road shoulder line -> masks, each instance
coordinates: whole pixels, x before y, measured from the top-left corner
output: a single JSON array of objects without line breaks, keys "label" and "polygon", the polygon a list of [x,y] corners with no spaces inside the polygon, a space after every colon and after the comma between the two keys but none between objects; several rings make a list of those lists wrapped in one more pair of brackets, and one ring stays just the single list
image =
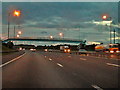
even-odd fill
[{"label": "road shoulder line", "polygon": [[63,65],[59,63],[57,63],[58,66],[63,67]]},{"label": "road shoulder line", "polygon": [[111,63],[105,63],[110,66],[120,67],[120,65],[115,64]]},{"label": "road shoulder line", "polygon": [[84,58],[80,58],[80,59],[86,61],[84,60],[88,60]]},{"label": "road shoulder line", "polygon": [[25,53],[21,55],[5,63],[1,65],[0,64],[0,68],[6,65],[15,61],[25,55],[27,53]]},{"label": "road shoulder line", "polygon": [[98,90],[104,90],[96,85],[91,85],[92,87]]}]

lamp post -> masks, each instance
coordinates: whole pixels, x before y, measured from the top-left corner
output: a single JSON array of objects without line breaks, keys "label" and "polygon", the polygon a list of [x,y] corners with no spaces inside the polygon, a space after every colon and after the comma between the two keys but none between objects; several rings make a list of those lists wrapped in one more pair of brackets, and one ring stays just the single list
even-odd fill
[{"label": "lamp post", "polygon": [[17,36],[18,39],[22,33],[21,31],[18,31]]},{"label": "lamp post", "polygon": [[[18,17],[22,14],[21,13],[20,10],[14,10],[13,15],[13,16]],[[14,39],[15,37],[15,24],[14,26]]]},{"label": "lamp post", "polygon": [[53,39],[53,36],[50,36],[50,39]]},{"label": "lamp post", "polygon": [[64,35],[61,31],[59,34],[59,35],[61,38],[65,36]]},{"label": "lamp post", "polygon": [[[109,18],[110,20],[111,21],[112,19],[113,18],[108,16],[108,15],[104,15],[103,14],[102,19],[105,20]],[[110,21],[110,45],[112,42],[111,37],[112,37],[111,33],[112,29],[111,31],[112,27],[111,25],[112,21],[111,23]]]},{"label": "lamp post", "polygon": [[19,36],[21,35],[17,35],[17,38],[21,37]]},{"label": "lamp post", "polygon": [[116,32],[114,28],[114,30],[114,43],[115,45],[115,40]]},{"label": "lamp post", "polygon": [[[9,12],[8,15],[8,40],[9,38],[10,34],[9,36],[10,32],[9,34],[10,30],[10,20],[11,12]],[[13,15],[14,16],[15,16],[19,17],[21,13],[19,10],[14,10]],[[14,29],[15,31],[15,27],[14,25]],[[14,36],[15,36],[15,35],[14,34]]]},{"label": "lamp post", "polygon": [[20,10],[14,10],[13,15],[19,17],[21,13]]},{"label": "lamp post", "polygon": [[20,31],[18,31],[18,34],[21,35],[23,33]]},{"label": "lamp post", "polygon": [[79,41],[80,39],[80,26],[78,27],[79,29]]},{"label": "lamp post", "polygon": [[15,37],[15,24],[14,26],[14,39]]},{"label": "lamp post", "polygon": [[8,14],[8,40],[9,38],[9,32],[10,20],[10,11]]},{"label": "lamp post", "polygon": [[[111,36],[112,38],[111,31],[112,31],[111,28],[112,30],[111,21],[110,23],[110,45],[112,43]],[[109,16],[110,20],[112,20],[111,16],[110,18]]]}]

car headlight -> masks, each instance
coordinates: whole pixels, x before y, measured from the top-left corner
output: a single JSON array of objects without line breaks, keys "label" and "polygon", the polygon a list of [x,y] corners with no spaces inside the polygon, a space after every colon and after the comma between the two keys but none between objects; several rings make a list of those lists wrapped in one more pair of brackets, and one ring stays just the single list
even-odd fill
[{"label": "car headlight", "polygon": [[70,49],[68,49],[68,52],[70,52]]},{"label": "car headlight", "polygon": [[120,51],[117,50],[116,52],[119,53]]},{"label": "car headlight", "polygon": [[114,53],[114,51],[110,51],[110,53]]},{"label": "car headlight", "polygon": [[43,50],[47,52],[48,50],[47,49]]}]

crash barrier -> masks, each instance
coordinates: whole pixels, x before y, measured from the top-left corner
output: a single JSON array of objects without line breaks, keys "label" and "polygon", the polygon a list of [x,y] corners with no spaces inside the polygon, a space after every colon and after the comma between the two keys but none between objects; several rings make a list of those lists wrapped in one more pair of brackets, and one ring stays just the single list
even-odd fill
[{"label": "crash barrier", "polygon": [[[120,59],[120,53],[111,53],[99,52],[86,52],[85,55],[90,56],[101,57],[113,59]],[[80,53],[78,52],[74,52],[75,54],[80,55]]]},{"label": "crash barrier", "polygon": [[[82,55],[89,56],[101,57],[106,58],[112,59],[116,59],[120,60],[120,53],[109,53],[101,52],[89,51],[84,54],[80,54],[80,52],[76,51],[71,51],[70,54]],[[64,51],[56,50],[51,50],[53,51],[48,51],[51,52],[64,53]]]}]

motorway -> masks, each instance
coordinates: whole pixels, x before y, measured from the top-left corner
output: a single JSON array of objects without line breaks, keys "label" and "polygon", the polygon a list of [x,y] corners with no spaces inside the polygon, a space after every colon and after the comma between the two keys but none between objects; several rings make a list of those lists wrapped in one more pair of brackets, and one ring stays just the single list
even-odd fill
[{"label": "motorway", "polygon": [[2,78],[3,88],[91,88],[101,90],[107,88],[120,88],[119,82],[119,78],[120,74],[118,71],[120,66],[119,64],[119,60],[115,60],[104,58],[89,56],[83,56],[72,54],[66,53],[46,52],[42,52],[38,51],[34,52],[29,51],[25,51],[25,54],[18,58],[14,61],[9,63],[2,66]]}]

